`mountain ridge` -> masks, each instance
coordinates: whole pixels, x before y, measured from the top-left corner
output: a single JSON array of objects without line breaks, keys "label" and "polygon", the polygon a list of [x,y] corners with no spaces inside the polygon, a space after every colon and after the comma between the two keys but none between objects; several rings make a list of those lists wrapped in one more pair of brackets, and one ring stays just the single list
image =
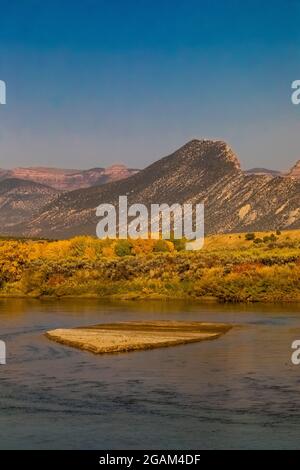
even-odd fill
[{"label": "mountain ridge", "polygon": [[7,178],[7,179],[0,181],[0,210],[1,224],[5,223],[5,226],[8,231],[16,224],[22,224],[34,217],[42,208],[51,202],[60,195],[60,191],[42,184],[15,178]]},{"label": "mountain ridge", "polygon": [[58,190],[66,191],[70,191],[96,185],[104,184],[108,182],[126,178],[137,172],[139,170],[128,168],[122,164],[115,164],[106,168],[98,167],[84,170],[44,167],[40,166],[34,167],[17,167],[10,170],[0,170],[0,180],[16,178],[23,180],[33,181],[34,182],[44,184]]},{"label": "mountain ridge", "polygon": [[13,228],[15,234],[60,238],[83,234],[95,235],[97,220],[95,212],[98,205],[102,203],[110,203],[117,206],[119,195],[127,195],[129,204],[142,203],[148,206],[152,203],[204,203],[206,233],[213,233],[256,230],[271,230],[279,228],[300,228],[300,182],[297,178],[259,174],[246,174],[242,171],[237,157],[229,145],[223,141],[201,140],[194,139],[171,154],[155,162],[146,168],[126,179],[64,193],[48,203],[26,224],[18,225]]}]

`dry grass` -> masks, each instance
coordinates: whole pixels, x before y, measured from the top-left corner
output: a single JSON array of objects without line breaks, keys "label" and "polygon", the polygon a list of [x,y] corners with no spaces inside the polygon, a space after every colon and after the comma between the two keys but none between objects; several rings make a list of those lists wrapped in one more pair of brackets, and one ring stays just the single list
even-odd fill
[{"label": "dry grass", "polygon": [[[240,233],[220,234],[205,236],[204,249],[209,251],[214,250],[225,248],[231,248],[235,249],[248,248],[251,243],[245,239],[246,232]],[[292,241],[300,239],[300,230],[295,229],[293,230],[283,230],[278,237],[275,230],[271,231],[255,231],[255,236],[262,239],[266,236],[270,236],[272,233],[277,236],[279,241],[284,241],[288,239]]]}]

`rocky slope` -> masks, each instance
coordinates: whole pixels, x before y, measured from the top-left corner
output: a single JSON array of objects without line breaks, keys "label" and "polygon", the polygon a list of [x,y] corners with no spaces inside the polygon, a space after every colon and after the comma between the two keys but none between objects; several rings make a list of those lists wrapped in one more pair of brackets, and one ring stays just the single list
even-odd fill
[{"label": "rocky slope", "polygon": [[[96,207],[101,203],[110,203],[117,204],[119,195],[127,195],[129,204],[136,203],[143,203],[149,206],[152,203],[181,203],[185,202],[196,203],[203,202],[205,206],[205,225],[206,233],[265,230],[280,228],[300,228],[300,181],[295,178],[255,174],[246,174],[241,171],[239,161],[230,147],[222,141],[200,140],[193,140],[172,154],[156,162],[145,169],[127,179],[95,187],[65,193],[43,208],[37,216],[27,224],[11,227],[10,231],[16,234],[25,234],[29,236],[67,237],[79,234],[94,234],[98,220],[95,214]],[[7,231],[2,223],[1,231]]]},{"label": "rocky slope", "polygon": [[[43,207],[53,201],[60,193],[59,191],[41,184],[17,179],[6,179],[0,182],[0,223],[1,227],[5,227],[6,231],[10,232],[11,227],[17,224],[24,223],[36,216]],[[12,233],[14,232],[12,228]]]},{"label": "rocky slope", "polygon": [[287,174],[287,176],[295,178],[300,179],[300,159],[291,169]]},{"label": "rocky slope", "polygon": [[95,168],[87,170],[64,169],[40,167],[19,168],[15,168],[11,170],[0,170],[0,179],[10,178],[14,178],[31,181],[43,184],[59,190],[69,191],[101,184],[126,178],[137,172],[137,170],[127,168],[125,165],[118,164],[105,168]]}]

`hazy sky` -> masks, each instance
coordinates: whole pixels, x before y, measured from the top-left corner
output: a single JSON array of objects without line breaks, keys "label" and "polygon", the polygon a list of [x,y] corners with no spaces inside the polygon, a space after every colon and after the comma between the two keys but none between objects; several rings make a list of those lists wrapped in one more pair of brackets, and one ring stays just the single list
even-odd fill
[{"label": "hazy sky", "polygon": [[291,82],[300,78],[300,0],[225,0],[151,0],[84,0],[80,1],[0,0],[0,78],[7,83],[7,105],[0,105],[0,167],[39,165],[84,168],[109,165],[118,162],[141,168],[172,151],[192,138],[216,138],[226,140],[238,154],[243,167],[263,166],[275,168],[287,168],[300,158],[299,132],[300,108],[291,104]]}]

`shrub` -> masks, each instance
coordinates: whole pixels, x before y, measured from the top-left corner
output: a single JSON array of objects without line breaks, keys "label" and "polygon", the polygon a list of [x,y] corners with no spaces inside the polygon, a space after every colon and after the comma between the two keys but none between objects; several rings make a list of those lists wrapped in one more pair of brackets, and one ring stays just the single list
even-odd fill
[{"label": "shrub", "polygon": [[245,236],[245,240],[250,241],[255,239],[255,234],[253,233],[247,233]]},{"label": "shrub", "polygon": [[153,252],[157,252],[155,253],[162,252],[169,252],[171,251],[170,242],[168,242],[165,240],[157,240],[155,244],[154,245]]},{"label": "shrub", "polygon": [[277,241],[277,238],[273,233],[269,236],[264,236],[263,238],[263,242],[266,243],[271,242],[273,243]]},{"label": "shrub", "polygon": [[171,241],[173,244],[176,251],[181,251],[185,250],[186,239],[172,239]]},{"label": "shrub", "polygon": [[120,257],[127,256],[131,255],[132,250],[132,246],[133,247],[131,242],[127,240],[118,240],[118,241],[115,246],[114,250],[116,255]]}]

